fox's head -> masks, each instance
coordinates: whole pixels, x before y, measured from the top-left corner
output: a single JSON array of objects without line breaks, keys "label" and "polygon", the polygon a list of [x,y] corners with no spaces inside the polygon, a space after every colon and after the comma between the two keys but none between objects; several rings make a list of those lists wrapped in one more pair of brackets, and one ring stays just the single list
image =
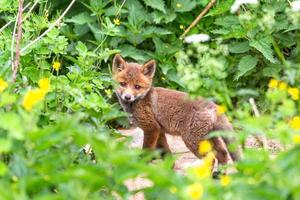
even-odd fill
[{"label": "fox's head", "polygon": [[137,63],[131,63],[127,62],[118,54],[116,54],[113,60],[113,64],[112,68],[113,74],[113,78],[117,83],[116,93],[123,101],[128,102],[132,102],[136,100],[144,97],[150,89],[152,84],[152,80],[155,72],[156,66],[156,62],[153,60],[149,61],[142,65]]}]

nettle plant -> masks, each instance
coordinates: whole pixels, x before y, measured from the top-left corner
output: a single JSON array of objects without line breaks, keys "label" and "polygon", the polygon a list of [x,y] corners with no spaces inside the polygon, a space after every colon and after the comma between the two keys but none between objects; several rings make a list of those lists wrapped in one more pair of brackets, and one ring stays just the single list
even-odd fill
[{"label": "nettle plant", "polygon": [[[125,199],[139,191],[144,192],[147,199],[298,199],[299,173],[299,86],[299,12],[295,12],[289,1],[279,0],[261,1],[256,4],[239,4],[237,13],[231,13],[232,6],[241,1],[228,0],[216,2],[209,12],[190,33],[204,33],[210,36],[209,43],[186,45],[178,38],[209,1],[189,0],[154,0],[134,0],[120,1],[102,0],[76,1],[62,21],[54,26],[49,33],[29,47],[28,44],[47,30],[63,12],[71,1],[40,1],[30,13],[29,9],[36,1],[25,1],[23,26],[22,33],[20,66],[15,84],[11,80],[11,55],[15,51],[12,38],[18,5],[18,1],[6,0],[0,2],[0,25],[9,25],[0,32],[0,141],[0,196],[4,199],[100,199],[114,199],[119,197]],[[270,152],[262,150],[245,150],[244,159],[235,165],[239,172],[229,176],[222,176],[220,180],[212,180],[210,172],[212,153],[209,143],[202,144],[205,148],[199,151],[206,153],[203,164],[189,170],[186,176],[179,175],[172,170],[174,158],[169,157],[150,164],[153,154],[134,149],[128,149],[127,139],[118,134],[111,126],[115,120],[124,123],[125,114],[120,111],[113,98],[112,85],[109,65],[111,56],[119,51],[123,56],[143,63],[152,57],[158,61],[158,67],[156,84],[188,91],[195,95],[211,98],[221,105],[220,112],[226,112],[231,118],[236,128],[242,142],[248,134],[262,134],[280,141],[286,149],[270,161]],[[143,177],[151,181],[152,186],[136,191],[129,191],[124,181],[137,177]],[[247,103],[250,96],[257,101],[261,116],[257,118],[252,116],[252,106]],[[93,149],[93,154],[82,149],[85,144],[90,144]]]}]

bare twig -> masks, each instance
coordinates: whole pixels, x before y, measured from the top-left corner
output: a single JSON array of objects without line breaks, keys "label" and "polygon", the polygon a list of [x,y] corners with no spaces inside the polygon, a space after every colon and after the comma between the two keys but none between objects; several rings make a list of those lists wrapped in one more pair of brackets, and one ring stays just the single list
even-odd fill
[{"label": "bare twig", "polygon": [[69,5],[58,19],[48,28],[45,32],[35,39],[28,44],[23,48],[21,49],[21,53],[22,53],[31,46],[37,42],[50,32],[61,20],[67,13],[75,2],[77,0],[72,0],[70,4]]},{"label": "bare twig", "polygon": [[12,78],[14,83],[16,81],[16,77],[20,60],[20,44],[22,37],[22,22],[23,4],[23,0],[19,0],[18,14],[17,21],[17,27],[16,44],[16,56],[14,61],[13,59],[13,74]]},{"label": "bare twig", "polygon": [[[35,2],[26,14],[24,18],[23,17],[23,21],[27,18],[35,7],[39,2],[41,0],[36,0]],[[24,9],[23,8],[23,10],[24,10]]]},{"label": "bare twig", "polygon": [[[0,33],[6,28],[13,22],[15,21],[13,20],[12,20],[8,22],[2,27],[1,26]],[[23,11],[27,9],[27,7],[32,3],[28,3],[23,9]]]},{"label": "bare twig", "polygon": [[196,18],[189,26],[180,37],[180,39],[183,39],[188,32],[196,25],[209,10],[216,2],[216,0],[211,0],[210,3],[208,3],[204,10],[199,14]]},{"label": "bare twig", "polygon": [[[260,114],[257,107],[254,99],[252,97],[251,99],[250,97],[249,102],[252,107],[252,109],[254,113],[255,117],[260,117]],[[262,136],[254,135],[255,139],[260,142],[265,150],[267,149],[267,140],[265,136]]]},{"label": "bare twig", "polygon": [[120,12],[126,1],[127,0],[123,0],[123,1],[116,14],[117,17],[120,13]]},{"label": "bare twig", "polygon": [[[13,61],[14,59],[14,47],[16,31],[17,25],[17,21],[19,13],[20,12],[18,12],[15,22],[15,23],[12,36],[11,47],[11,66],[13,71],[14,65]],[[30,9],[24,18],[23,21],[27,18],[32,11],[39,1],[40,0],[37,0],[34,4]],[[1,28],[0,32],[4,30],[9,24],[13,22],[14,21],[9,21],[11,22],[8,22],[5,26]],[[23,13],[31,3],[28,3],[22,10]]]}]

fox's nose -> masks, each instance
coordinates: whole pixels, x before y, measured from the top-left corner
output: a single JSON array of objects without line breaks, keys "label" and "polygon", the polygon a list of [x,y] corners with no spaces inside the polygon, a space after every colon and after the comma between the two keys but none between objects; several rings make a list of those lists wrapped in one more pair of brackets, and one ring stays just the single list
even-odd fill
[{"label": "fox's nose", "polygon": [[131,95],[130,94],[126,94],[124,97],[126,101],[132,100],[131,99]]}]

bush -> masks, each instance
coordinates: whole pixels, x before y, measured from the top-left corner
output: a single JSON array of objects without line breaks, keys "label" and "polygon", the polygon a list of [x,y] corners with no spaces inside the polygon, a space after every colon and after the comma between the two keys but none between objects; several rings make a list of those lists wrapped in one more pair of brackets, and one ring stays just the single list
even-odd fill
[{"label": "bush", "polygon": [[[130,178],[143,177],[151,181],[153,186],[142,189],[147,199],[242,199],[299,199],[298,185],[299,143],[300,118],[299,89],[300,68],[299,47],[299,11],[294,11],[289,2],[281,0],[261,1],[257,4],[242,4],[235,14],[229,10],[238,4],[234,0],[219,1],[200,22],[189,34],[200,33],[209,35],[210,41],[194,44],[187,44],[178,38],[209,1],[190,0],[154,1],[127,0],[124,4],[118,1],[102,0],[76,1],[63,20],[38,42],[28,48],[28,44],[49,28],[69,4],[71,1],[41,1],[29,14],[29,9],[34,3],[26,0],[23,5],[30,3],[24,14],[21,61],[17,79],[15,83],[11,80],[11,53],[16,50],[12,44],[12,34],[18,6],[18,1],[7,0],[0,2],[0,24],[12,23],[0,32],[0,136],[0,196],[4,199],[112,199],[119,197],[124,200],[137,191],[129,191],[124,182]],[[151,58],[157,59],[158,64],[155,85],[172,88],[188,92],[193,96],[202,96],[212,99],[220,105],[234,124],[236,133],[228,133],[238,138],[238,143],[244,143],[249,134],[265,135],[281,143],[286,148],[275,156],[273,152],[260,149],[245,149],[243,159],[235,165],[239,172],[229,176],[222,176],[220,180],[212,180],[206,170],[210,166],[209,155],[205,158],[208,162],[188,171],[186,176],[180,175],[171,170],[175,157],[168,157],[153,164],[149,164],[157,152],[144,152],[140,150],[128,148],[128,139],[120,135],[116,129],[116,123],[126,127],[126,113],[121,112],[113,93],[113,84],[110,73],[111,57],[118,52],[128,59],[144,62]],[[253,107],[248,102],[251,97],[256,100],[260,116],[253,117]],[[87,151],[83,147],[89,143],[94,152]]]}]

